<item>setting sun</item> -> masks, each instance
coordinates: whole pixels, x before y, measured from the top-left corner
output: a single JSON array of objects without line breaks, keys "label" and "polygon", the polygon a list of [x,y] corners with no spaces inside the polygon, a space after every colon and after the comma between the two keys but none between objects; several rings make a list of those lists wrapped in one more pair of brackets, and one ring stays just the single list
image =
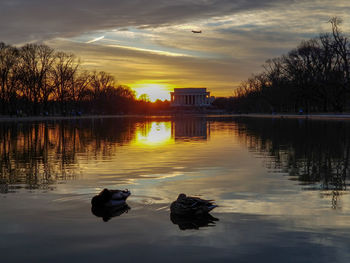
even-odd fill
[{"label": "setting sun", "polygon": [[141,83],[139,84],[131,85],[131,87],[136,93],[137,98],[139,98],[143,95],[147,95],[145,96],[152,102],[154,102],[159,99],[160,100],[164,101],[165,100],[170,100],[170,92],[172,89],[170,86],[162,84]]}]

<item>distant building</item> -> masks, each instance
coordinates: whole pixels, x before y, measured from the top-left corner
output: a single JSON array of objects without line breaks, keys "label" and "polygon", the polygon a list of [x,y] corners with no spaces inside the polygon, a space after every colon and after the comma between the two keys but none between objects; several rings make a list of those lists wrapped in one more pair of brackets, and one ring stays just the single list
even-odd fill
[{"label": "distant building", "polygon": [[206,88],[175,88],[173,93],[172,91],[171,94],[171,106],[176,107],[206,107],[210,106],[214,99],[214,97],[210,97],[210,92],[207,92]]}]

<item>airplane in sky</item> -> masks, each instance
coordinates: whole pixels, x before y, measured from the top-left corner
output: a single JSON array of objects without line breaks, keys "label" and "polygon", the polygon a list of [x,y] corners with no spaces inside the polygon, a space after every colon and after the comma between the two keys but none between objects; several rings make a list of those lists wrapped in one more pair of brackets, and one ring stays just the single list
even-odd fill
[{"label": "airplane in sky", "polygon": [[202,31],[201,30],[197,31],[198,30],[192,30],[192,33],[202,33]]}]

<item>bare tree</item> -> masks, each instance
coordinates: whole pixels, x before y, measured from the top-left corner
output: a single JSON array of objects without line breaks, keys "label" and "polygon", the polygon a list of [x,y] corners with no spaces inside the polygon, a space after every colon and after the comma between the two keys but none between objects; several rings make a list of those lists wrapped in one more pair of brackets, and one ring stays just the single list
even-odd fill
[{"label": "bare tree", "polygon": [[43,98],[43,93],[47,94],[48,91],[44,90],[49,87],[49,79],[48,75],[50,72],[55,58],[53,49],[45,45],[28,44],[20,49],[19,73],[19,77],[22,84],[22,89],[23,93],[29,101],[33,105],[32,110],[32,114],[38,114],[38,107]]},{"label": "bare tree", "polygon": [[73,101],[74,110],[77,111],[81,111],[81,105],[84,101],[88,100],[89,92],[89,86],[91,82],[92,78],[90,73],[87,71],[81,71],[83,72],[78,72],[73,76],[73,80],[72,87],[69,94],[70,97]]},{"label": "bare tree", "polygon": [[9,113],[10,110],[6,106],[10,105],[11,98],[16,96],[16,90],[17,86],[15,84],[17,62],[18,60],[18,49],[14,48],[3,43],[0,43],[0,99],[2,107],[1,111],[3,115],[4,114]]},{"label": "bare tree", "polygon": [[342,111],[345,104],[346,94],[350,92],[350,86],[349,88],[350,78],[350,72],[349,61],[350,57],[349,44],[349,40],[341,31],[340,26],[342,22],[341,18],[334,17],[329,20],[332,27],[332,33],[334,41],[334,47],[333,45],[334,50],[339,57],[335,62],[339,69],[339,71],[343,73],[342,77],[343,81],[341,88],[338,93],[343,99],[342,103],[338,107],[338,111]]},{"label": "bare tree", "polygon": [[67,112],[67,100],[73,99],[70,94],[73,89],[74,79],[76,74],[79,67],[79,63],[76,58],[73,54],[69,54],[62,52],[57,52],[55,55],[55,62],[52,68],[53,82],[56,98],[59,101],[61,113]]}]

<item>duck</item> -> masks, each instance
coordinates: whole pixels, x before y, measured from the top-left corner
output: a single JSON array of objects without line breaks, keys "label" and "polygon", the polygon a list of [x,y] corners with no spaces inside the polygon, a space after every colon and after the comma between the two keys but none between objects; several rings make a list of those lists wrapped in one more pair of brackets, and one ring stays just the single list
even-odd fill
[{"label": "duck", "polygon": [[126,200],[131,194],[131,193],[128,189],[122,190],[110,190],[105,188],[97,195],[92,198],[91,202],[92,206],[102,206],[106,207],[123,206],[126,204]]},{"label": "duck", "polygon": [[171,214],[176,215],[186,216],[199,215],[205,215],[218,206],[212,202],[215,200],[205,200],[198,197],[185,196],[187,195],[183,193],[181,193],[175,201],[170,205]]}]

